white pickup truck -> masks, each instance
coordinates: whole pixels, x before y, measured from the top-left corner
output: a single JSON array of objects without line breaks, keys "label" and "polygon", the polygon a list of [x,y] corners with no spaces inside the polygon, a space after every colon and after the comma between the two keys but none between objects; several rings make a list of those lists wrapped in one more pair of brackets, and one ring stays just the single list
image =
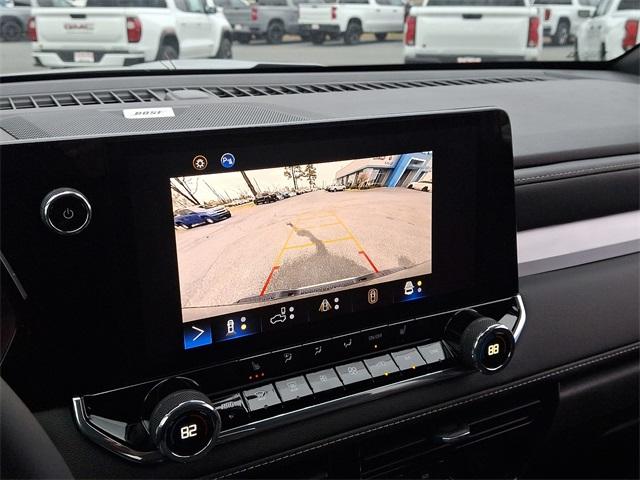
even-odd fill
[{"label": "white pickup truck", "polygon": [[28,22],[27,35],[32,43],[32,54],[36,64],[49,67],[118,67],[157,60],[167,60],[181,58],[232,58],[232,36],[231,26],[220,10],[206,4],[204,0],[85,0],[81,0],[83,5],[67,0],[34,0],[33,16]]},{"label": "white pickup truck", "polygon": [[322,44],[327,37],[334,39],[342,37],[346,44],[351,45],[358,43],[363,33],[374,33],[377,40],[383,41],[390,32],[402,32],[405,15],[405,3],[401,0],[338,0],[338,2],[325,4],[317,3],[299,5],[299,25],[300,33],[304,36],[308,36],[314,44]]},{"label": "white pickup truck", "polygon": [[592,15],[599,0],[535,0],[534,4],[543,10],[543,33],[545,37],[549,37],[554,45],[564,45],[569,43],[570,39],[575,36],[580,25],[588,18]]},{"label": "white pickup truck", "polygon": [[412,8],[405,24],[404,41],[404,55],[406,63],[422,63],[454,62],[463,63],[493,61],[530,61],[539,59],[542,49],[542,34],[541,13],[538,8],[531,6],[527,0],[426,0],[424,6]]},{"label": "white pickup truck", "polygon": [[577,33],[575,46],[576,60],[583,61],[607,61],[616,58],[640,43],[640,0],[602,0],[598,6],[593,16],[580,26]]}]

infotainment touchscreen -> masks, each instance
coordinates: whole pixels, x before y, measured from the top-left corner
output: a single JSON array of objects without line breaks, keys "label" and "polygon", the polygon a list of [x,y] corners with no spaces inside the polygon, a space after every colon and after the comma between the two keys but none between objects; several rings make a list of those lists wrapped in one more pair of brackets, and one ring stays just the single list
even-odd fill
[{"label": "infotainment touchscreen", "polygon": [[231,169],[227,172],[170,178],[169,189],[171,193],[183,323],[201,321],[196,328],[185,329],[185,348],[204,346],[257,334],[267,330],[284,328],[364,310],[424,298],[432,269],[432,151],[418,152],[253,170]]}]

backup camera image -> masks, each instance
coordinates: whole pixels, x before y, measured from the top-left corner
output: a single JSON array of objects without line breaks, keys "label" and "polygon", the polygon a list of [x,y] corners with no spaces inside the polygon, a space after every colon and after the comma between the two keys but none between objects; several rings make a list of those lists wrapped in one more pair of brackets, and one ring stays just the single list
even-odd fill
[{"label": "backup camera image", "polygon": [[169,179],[172,197],[183,322],[187,322],[330,292],[407,278],[431,273],[432,151],[255,170],[238,171]]}]

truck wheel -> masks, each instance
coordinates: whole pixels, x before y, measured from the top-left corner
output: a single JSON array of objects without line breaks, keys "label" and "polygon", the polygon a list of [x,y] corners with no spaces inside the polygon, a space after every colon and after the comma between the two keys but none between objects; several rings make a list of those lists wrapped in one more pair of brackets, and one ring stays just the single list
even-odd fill
[{"label": "truck wheel", "polygon": [[326,36],[324,32],[312,32],[311,35],[311,40],[313,44],[318,45],[322,44],[325,42]]},{"label": "truck wheel", "polygon": [[13,19],[9,18],[2,21],[2,23],[0,26],[0,34],[1,38],[5,41],[18,41],[22,36],[22,27],[19,22]]},{"label": "truck wheel", "polygon": [[267,30],[266,37],[267,43],[272,44],[278,44],[282,42],[283,37],[285,33],[283,24],[278,21],[274,21],[269,24]]},{"label": "truck wheel", "polygon": [[157,57],[158,60],[172,60],[178,58],[178,52],[174,46],[169,44],[164,44],[160,46]]},{"label": "truck wheel", "polygon": [[383,41],[386,39],[387,35],[387,33],[385,32],[383,33],[375,33],[375,37],[377,41]]},{"label": "truck wheel", "polygon": [[221,40],[219,48],[215,58],[224,59],[232,59],[232,43],[231,39],[225,36]]},{"label": "truck wheel", "polygon": [[357,22],[351,21],[348,25],[346,31],[344,35],[344,43],[348,45],[354,45],[359,43],[362,32],[361,26]]},{"label": "truck wheel", "polygon": [[570,25],[566,20],[561,20],[559,23],[553,38],[553,43],[560,46],[565,45],[568,43],[570,35]]}]

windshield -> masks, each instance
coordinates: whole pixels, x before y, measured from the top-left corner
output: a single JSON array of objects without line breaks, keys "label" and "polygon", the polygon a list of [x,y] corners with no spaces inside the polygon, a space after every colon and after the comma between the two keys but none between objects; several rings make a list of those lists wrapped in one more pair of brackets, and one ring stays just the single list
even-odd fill
[{"label": "windshield", "polygon": [[474,63],[562,61],[608,61],[623,55],[639,43],[640,0],[139,0],[0,0],[1,13],[0,74],[60,72],[70,69],[99,70],[110,69],[244,69],[279,66],[327,66]]}]

